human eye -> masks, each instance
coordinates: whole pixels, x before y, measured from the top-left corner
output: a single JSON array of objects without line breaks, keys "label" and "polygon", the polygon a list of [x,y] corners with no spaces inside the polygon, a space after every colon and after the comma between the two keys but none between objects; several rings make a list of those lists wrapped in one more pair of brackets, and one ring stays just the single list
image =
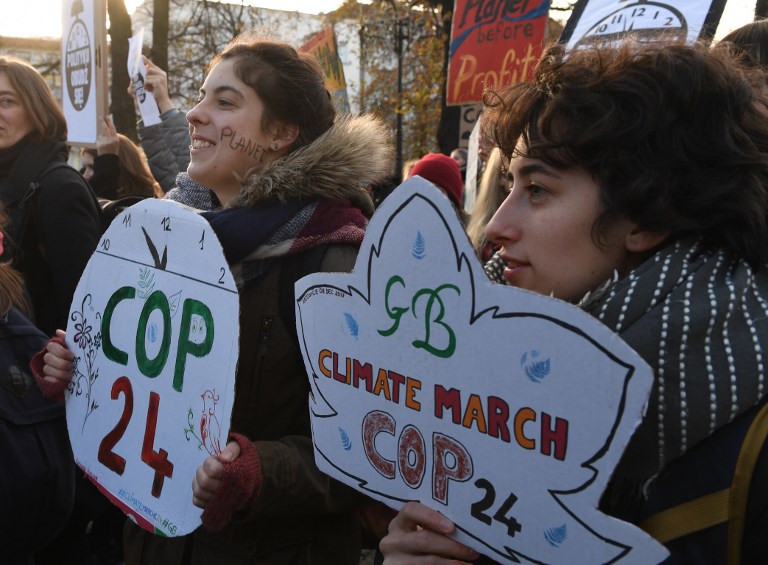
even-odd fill
[{"label": "human eye", "polygon": [[220,107],[225,108],[230,108],[234,106],[234,104],[229,100],[225,98],[219,98],[217,102]]},{"label": "human eye", "polygon": [[0,97],[0,106],[5,107],[9,107],[16,104],[14,103],[16,103],[15,99],[9,96],[2,96],[4,97]]},{"label": "human eye", "polygon": [[531,182],[525,188],[531,201],[541,201],[547,196],[548,192],[544,187],[538,184]]}]

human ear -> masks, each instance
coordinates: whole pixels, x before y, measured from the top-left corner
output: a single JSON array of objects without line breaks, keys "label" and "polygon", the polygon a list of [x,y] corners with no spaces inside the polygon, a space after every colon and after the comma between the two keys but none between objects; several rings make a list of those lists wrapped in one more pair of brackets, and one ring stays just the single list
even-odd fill
[{"label": "human ear", "polygon": [[636,253],[641,253],[649,251],[661,245],[669,236],[669,230],[653,231],[646,230],[639,227],[635,227],[629,231],[625,237],[625,247],[629,252]]},{"label": "human ear", "polygon": [[283,124],[281,123],[276,125],[273,135],[273,142],[278,143],[281,148],[292,144],[298,136],[299,132],[299,128],[297,124]]}]

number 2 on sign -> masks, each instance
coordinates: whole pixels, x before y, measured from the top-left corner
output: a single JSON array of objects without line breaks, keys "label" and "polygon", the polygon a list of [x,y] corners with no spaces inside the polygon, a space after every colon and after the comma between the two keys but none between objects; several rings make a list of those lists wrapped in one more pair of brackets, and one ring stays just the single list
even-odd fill
[{"label": "number 2 on sign", "polygon": [[[124,435],[133,413],[133,393],[130,381],[127,377],[123,376],[114,381],[111,391],[111,398],[115,401],[122,392],[125,398],[122,414],[116,425],[101,441],[98,452],[98,461],[119,475],[124,473],[126,462],[124,458],[111,451]],[[158,394],[151,391],[141,455],[141,460],[155,470],[151,494],[158,499],[161,494],[165,476],[171,478],[173,474],[173,465],[168,459],[168,454],[166,450],[160,448],[159,452],[154,450],[154,442],[160,398]]]}]

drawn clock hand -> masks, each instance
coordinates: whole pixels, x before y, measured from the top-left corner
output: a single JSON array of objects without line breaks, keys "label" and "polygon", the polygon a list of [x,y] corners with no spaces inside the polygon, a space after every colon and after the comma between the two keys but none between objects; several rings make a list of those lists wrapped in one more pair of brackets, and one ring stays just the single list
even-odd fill
[{"label": "drawn clock hand", "polygon": [[142,227],[142,232],[143,232],[148,246],[154,262],[155,267],[161,270],[165,270],[167,263],[167,247],[168,246],[164,247],[162,259],[160,259],[158,251],[144,227]]}]

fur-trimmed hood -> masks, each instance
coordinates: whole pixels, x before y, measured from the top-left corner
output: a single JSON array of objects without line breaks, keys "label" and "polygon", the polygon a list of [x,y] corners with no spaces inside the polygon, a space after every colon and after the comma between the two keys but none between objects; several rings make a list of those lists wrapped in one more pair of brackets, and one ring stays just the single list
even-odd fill
[{"label": "fur-trimmed hood", "polygon": [[393,152],[387,127],[381,120],[371,115],[356,116],[346,115],[336,121],[331,128],[309,145],[298,149],[271,163],[259,174],[251,174],[245,178],[240,193],[228,203],[227,207],[243,207],[275,200],[283,202],[290,198],[301,197],[345,199],[361,209],[368,218],[373,214],[373,203],[368,189],[371,185],[380,181],[392,173],[393,161]]}]

